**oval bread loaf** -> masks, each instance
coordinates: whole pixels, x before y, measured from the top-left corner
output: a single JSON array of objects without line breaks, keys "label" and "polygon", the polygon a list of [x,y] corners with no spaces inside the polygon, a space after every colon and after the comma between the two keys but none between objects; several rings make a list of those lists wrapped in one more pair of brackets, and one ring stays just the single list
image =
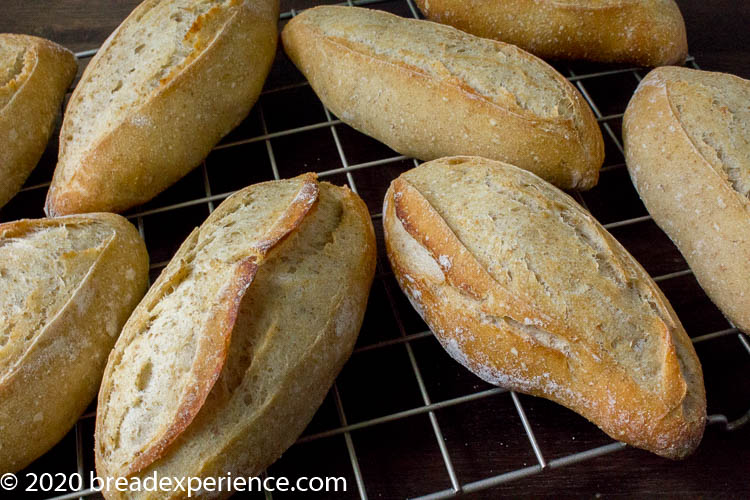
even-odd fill
[{"label": "oval bread loaf", "polygon": [[472,34],[513,44],[544,59],[584,59],[601,62],[633,64],[651,66],[682,63],[688,54],[685,24],[675,0],[415,0],[427,19],[448,24]]},{"label": "oval bread loaf", "polygon": [[669,458],[683,458],[696,448],[702,436],[707,412],[701,366],[691,343],[669,303],[645,271],[607,231],[567,195],[533,175],[513,166],[475,157],[439,159],[404,173],[391,184],[385,198],[384,221],[387,252],[398,282],[449,354],[484,380],[503,387],[551,399],[583,415],[614,438]]},{"label": "oval bread loaf", "polygon": [[425,160],[456,154],[472,154],[511,162],[535,173],[563,188],[588,189],[596,184],[604,153],[602,136],[594,116],[582,97],[568,81],[543,61],[513,46],[472,36],[449,27],[425,21],[405,19],[380,11],[351,7],[317,7],[303,12],[288,23],[282,34],[285,52],[305,75],[324,104],[346,123],[386,144],[400,153]]},{"label": "oval bread loaf", "polygon": [[627,166],[634,184],[653,218],[677,245],[706,293],[735,325],[747,334],[750,329],[750,199],[750,82],[732,75],[665,66],[652,71],[640,84],[625,113],[623,132]]},{"label": "oval bread loaf", "polygon": [[[375,238],[365,203],[348,189],[317,182],[313,173],[292,179],[252,185],[227,199],[186,240],[129,320],[109,361],[99,397],[95,445],[97,471],[101,477],[192,476],[258,475],[292,444],[311,419],[351,351],[360,328],[375,267]],[[127,498],[163,498],[162,494],[142,492]],[[228,494],[203,492],[201,498],[223,497]],[[106,498],[119,498],[123,493],[108,491]]]},{"label": "oval bread loaf", "polygon": [[47,197],[45,209],[49,216],[96,211],[121,211],[151,199],[197,166],[219,140],[242,121],[258,98],[274,57],[277,40],[278,0],[146,0],[136,8],[105,42],[86,69],[70,100],[62,126],[58,164]]},{"label": "oval bread loaf", "polygon": [[51,448],[69,431],[97,393],[108,355],[128,317],[146,291],[148,276],[148,255],[143,241],[135,228],[122,217],[112,214],[92,214],[54,219],[28,220],[0,224],[0,402],[0,473],[20,470]]},{"label": "oval bread loaf", "polygon": [[70,51],[48,40],[26,35],[0,34],[0,208],[4,205],[17,193],[39,161],[52,134],[64,96],[77,71],[76,59]]}]

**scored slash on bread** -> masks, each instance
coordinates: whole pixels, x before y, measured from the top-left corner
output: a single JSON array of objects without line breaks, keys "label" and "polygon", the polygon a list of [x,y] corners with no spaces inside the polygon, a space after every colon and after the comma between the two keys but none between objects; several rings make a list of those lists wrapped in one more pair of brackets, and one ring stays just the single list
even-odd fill
[{"label": "scored slash on bread", "polygon": [[75,56],[68,50],[50,41],[33,36],[12,34],[0,34],[0,208],[13,197],[22,186],[40,159],[55,127],[55,121],[66,91],[76,75],[77,67]]},{"label": "scored slash on bread", "polygon": [[148,256],[145,245],[138,232],[127,220],[117,215],[103,213],[54,219],[22,220],[0,225],[0,402],[0,473],[20,470],[49,449],[65,436],[96,395],[108,355],[128,317],[146,291],[148,275]]},{"label": "scored slash on bread", "polygon": [[[235,242],[231,233],[224,240],[208,233],[230,227],[232,213],[218,208],[205,224],[191,234],[144,299],[141,305],[124,329],[123,346],[115,351],[107,369],[107,378],[128,383],[132,375],[139,376],[141,371],[164,359],[139,350],[154,348],[145,339],[170,343],[169,331],[164,329],[170,322],[158,323],[158,315],[188,314],[189,307],[201,307],[209,309],[209,314],[182,326],[188,330],[184,341],[196,346],[186,373],[169,385],[171,407],[157,406],[157,410],[138,416],[157,424],[145,433],[142,426],[127,430],[133,433],[131,446],[124,446],[117,436],[98,435],[97,464],[106,464],[106,474],[125,477],[138,472],[160,458],[166,449],[190,424],[202,406],[220,374],[225,362],[232,332],[242,299],[269,251],[296,229],[318,200],[318,185],[314,174],[305,174],[284,185],[277,195],[289,200],[287,206],[279,202],[259,207],[253,216],[261,220],[276,219],[267,231],[259,229],[247,242]],[[110,400],[111,389],[106,386],[100,395],[100,411],[97,416],[97,429],[110,428],[126,425],[130,406],[141,403],[137,394],[130,400]],[[165,306],[170,294],[187,296],[185,300],[170,301],[171,311]],[[111,455],[104,455],[104,448],[115,447]],[[161,399],[165,395],[153,393],[154,399]],[[139,369],[137,374],[129,373],[134,367]],[[101,442],[108,437],[114,441]],[[177,355],[189,356],[189,352]],[[134,353],[131,345],[137,346]]]},{"label": "scored slash on bread", "polygon": [[121,211],[149,200],[184,176],[204,159],[216,143],[244,119],[259,96],[275,55],[277,42],[278,0],[144,0],[107,39],[87,67],[68,104],[61,131],[58,162],[44,208],[50,216],[95,211]]},{"label": "scored slash on bread", "polygon": [[604,156],[602,135],[592,111],[572,84],[544,61],[512,45],[476,37],[450,27],[427,21],[402,18],[382,11],[345,6],[321,6],[303,11],[288,22],[282,33],[283,49],[306,77],[323,103],[344,122],[386,144],[399,153],[424,160],[461,154],[470,154],[510,162],[533,172],[560,187],[568,189],[589,189],[595,185]]},{"label": "scored slash on bread", "polygon": [[506,164],[475,157],[458,157],[431,161],[403,174],[389,187],[383,209],[387,253],[400,286],[451,356],[489,383],[554,400],[585,416],[614,438],[670,458],[683,458],[698,446],[705,424],[705,395],[700,364],[691,343],[669,303],[645,271],[606,230],[569,197],[532,174]]},{"label": "scored slash on bread", "polygon": [[[226,199],[185,241],[127,323],[107,365],[99,398],[95,437],[96,468],[100,477],[182,477],[257,476],[293,444],[308,424],[351,353],[364,316],[368,294],[375,270],[375,237],[367,207],[350,189],[317,182],[313,173],[286,180],[272,181],[247,187]],[[161,499],[164,495],[154,492],[119,492],[113,489],[103,492],[106,498]],[[225,498],[229,492],[202,493],[202,498]],[[173,492],[169,498],[184,498],[184,493]]]},{"label": "scored slash on bread", "polygon": [[750,81],[729,74],[674,67],[661,67],[650,72],[639,85],[625,112],[623,126],[624,147],[629,174],[645,205],[656,222],[675,243],[709,297],[735,326],[746,333],[750,331],[750,209]]},{"label": "scored slash on bread", "polygon": [[220,374],[227,354],[232,327],[236,318],[243,295],[251,283],[257,270],[256,257],[250,256],[236,265],[234,275],[231,279],[231,285],[218,297],[218,301],[223,307],[215,308],[208,319],[208,325],[204,334],[198,336],[194,362],[190,369],[189,377],[184,387],[171,387],[170,390],[178,392],[180,398],[173,414],[168,417],[169,425],[165,430],[140,450],[135,451],[133,461],[124,469],[116,473],[117,476],[126,477],[141,470],[160,457],[164,451],[190,423],[198,412]]},{"label": "scored slash on bread", "polygon": [[[408,233],[434,256],[452,256],[438,260],[441,270],[451,283],[463,292],[468,294],[475,300],[484,302],[498,285],[455,235],[445,221],[415,187],[406,180],[400,177],[393,181],[393,207],[396,216]],[[508,301],[496,305],[503,311],[495,310],[496,314],[508,315],[512,310],[525,316],[544,316],[533,310],[531,303],[509,297]],[[420,214],[419,220],[411,214]],[[550,320],[546,317],[545,322]]]},{"label": "scored slash on bread", "polygon": [[298,227],[302,220],[308,213],[311,208],[318,200],[319,190],[316,177],[314,174],[307,173],[297,178],[303,179],[303,183],[301,187],[288,208],[270,229],[263,239],[253,246],[264,256],[273,246],[277,244],[293,230]]},{"label": "scored slash on bread", "polygon": [[[365,203],[348,189],[317,182],[313,173],[292,179],[267,182],[247,187],[225,200],[183,244],[126,325],[107,366],[100,393],[95,436],[96,469],[100,477],[182,477],[257,476],[294,443],[317,410],[353,348],[364,314],[369,290],[375,271],[375,235]],[[103,491],[105,498],[162,499],[164,494],[142,491],[125,494],[115,490]],[[204,493],[201,498],[225,498],[229,492]],[[217,310],[225,321],[217,323],[210,317]],[[173,492],[169,498],[184,498],[184,493]],[[200,344],[212,347],[196,354]]]}]

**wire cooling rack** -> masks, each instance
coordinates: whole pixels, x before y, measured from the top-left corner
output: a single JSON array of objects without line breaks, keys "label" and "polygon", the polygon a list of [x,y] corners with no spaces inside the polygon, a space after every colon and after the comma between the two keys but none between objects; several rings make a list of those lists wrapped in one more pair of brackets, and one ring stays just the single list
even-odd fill
[{"label": "wire cooling rack", "polygon": [[[506,483],[617,452],[625,447],[570,411],[548,402],[485,384],[448,358],[399,290],[384,255],[380,207],[389,181],[418,163],[349,128],[326,109],[280,50],[265,89],[248,119],[217,146],[202,165],[156,199],[126,214],[146,240],[152,261],[151,278],[155,278],[184,239],[225,198],[248,184],[316,170],[320,179],[347,185],[367,202],[378,235],[379,253],[378,269],[362,331],[354,353],[303,436],[266,472],[274,476],[346,476],[350,490],[340,497],[447,499],[471,492],[488,492]],[[729,433],[749,420],[747,383],[737,398],[727,397],[711,405],[711,377],[722,386],[734,377],[721,372],[749,364],[749,341],[725,320],[703,294],[681,256],[647,214],[626,174],[620,132],[624,108],[645,71],[639,68],[584,65],[573,63],[555,66],[582,92],[604,132],[607,159],[597,188],[572,195],[593,213],[644,265],[672,301],[702,358],[709,396],[709,424]],[[85,479],[93,468],[94,406],[61,443],[27,469],[35,472],[80,472]],[[42,163],[20,194],[0,212],[2,220],[39,216],[57,151],[53,144]],[[360,0],[341,3],[379,8],[405,16],[421,17],[411,0]],[[282,1],[281,26],[302,9],[321,2]],[[61,496],[42,495],[38,498],[92,498],[98,494],[86,489]],[[97,50],[75,54],[83,65]],[[265,493],[250,498],[282,498],[280,494]],[[687,64],[699,68],[692,57]]]}]

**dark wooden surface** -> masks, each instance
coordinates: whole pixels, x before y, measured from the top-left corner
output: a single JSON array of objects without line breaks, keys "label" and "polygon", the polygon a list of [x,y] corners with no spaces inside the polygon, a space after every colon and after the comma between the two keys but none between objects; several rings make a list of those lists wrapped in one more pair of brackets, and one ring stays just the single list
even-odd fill
[{"label": "dark wooden surface", "polygon": [[[710,425],[698,453],[682,462],[672,462],[632,448],[507,483],[474,495],[483,498],[503,496],[563,497],[584,496],[750,497],[750,426],[732,433]],[[425,494],[451,487],[428,417],[423,414],[351,432],[369,498],[400,498]],[[509,393],[502,393],[435,412],[460,482],[464,484],[537,464]],[[79,51],[97,47],[139,1],[135,0],[3,0],[0,31],[28,33],[46,37]],[[423,402],[404,343],[355,353],[338,380],[339,393],[350,424],[422,406]],[[750,79],[750,2],[733,0],[680,0],[686,21],[691,52],[702,69],[728,71]],[[735,334],[698,344],[708,392],[709,413],[737,418],[750,408],[750,358]],[[545,458],[549,461],[613,442],[594,426],[572,412],[542,399],[520,396]],[[427,329],[402,296],[382,255],[382,233],[376,219],[381,254],[379,268],[358,347],[364,347]],[[293,446],[268,472],[273,475],[305,476],[319,475],[346,476],[350,491],[333,498],[357,498],[353,472],[342,434]],[[433,403],[491,388],[451,360],[432,337],[427,336],[409,343]],[[599,220],[606,224],[647,214],[621,165],[624,158],[606,133],[608,168],[597,187],[583,195],[583,200]],[[206,168],[213,193],[225,193],[271,177],[271,168],[264,142],[211,152]],[[325,128],[270,140],[282,178],[307,170],[324,171],[342,166],[330,129]],[[613,233],[654,276],[685,270],[685,262],[666,236],[650,221],[613,229]],[[728,324],[703,293],[692,276],[687,275],[659,282],[692,337],[728,328]],[[309,87],[303,86],[263,95],[260,101],[269,131],[273,132],[325,121],[324,111]],[[208,215],[207,205],[198,205],[142,217],[152,263],[168,260],[190,230]],[[637,83],[631,72],[609,77],[586,79],[583,85],[605,115],[621,113]],[[392,178],[414,165],[408,160],[356,171],[352,177],[373,214],[378,214],[384,191]],[[350,164],[391,157],[393,151],[341,124],[336,129]],[[75,471],[75,438],[73,433],[29,468],[30,472],[68,472]],[[152,209],[198,198],[205,194],[200,168],[144,207]],[[0,220],[39,216],[46,189],[28,189],[0,211]],[[266,87],[273,89],[304,80],[280,52]],[[341,425],[330,394],[304,435],[332,429]],[[54,140],[27,186],[48,182],[54,165],[57,145]],[[225,141],[262,135],[259,107]],[[91,470],[93,419],[82,420],[84,469]],[[391,0],[379,6],[404,15],[410,15],[404,0]],[[282,11],[323,2],[282,0]],[[593,72],[607,67],[575,63],[576,73]],[[606,120],[619,137],[620,119]],[[326,176],[330,182],[347,183],[344,175]]]}]

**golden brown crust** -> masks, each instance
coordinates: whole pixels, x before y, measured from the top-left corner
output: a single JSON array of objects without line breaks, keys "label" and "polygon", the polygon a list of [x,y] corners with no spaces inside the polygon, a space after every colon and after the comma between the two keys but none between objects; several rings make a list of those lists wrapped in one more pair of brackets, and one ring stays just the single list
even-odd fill
[{"label": "golden brown crust", "polygon": [[[629,173],[644,203],[659,226],[670,236],[682,253],[703,289],[729,319],[742,331],[750,332],[750,268],[746,265],[750,251],[750,201],[742,191],[745,176],[750,169],[750,160],[747,156],[730,158],[730,151],[719,151],[710,158],[703,150],[716,136],[728,143],[744,141],[743,119],[736,114],[733,129],[714,125],[714,115],[730,117],[739,110],[730,108],[728,96],[721,95],[744,87],[745,95],[750,95],[750,82],[731,75],[670,67],[654,69],[643,81],[626,109],[623,130],[625,150]],[[708,113],[694,123],[687,123],[675,103],[677,97],[696,103],[703,99],[712,99]],[[736,95],[742,103],[747,102],[745,97]],[[727,174],[736,172],[737,178],[733,179]]]},{"label": "golden brown crust", "polygon": [[[394,181],[386,196],[384,219],[387,252],[399,284],[449,353],[461,363],[489,382],[556,401],[585,416],[615,438],[671,458],[681,458],[692,452],[700,441],[705,423],[705,396],[700,365],[691,344],[669,304],[648,275],[607,232],[567,196],[517,168],[479,158],[461,157],[425,163]],[[532,246],[534,236],[545,233],[563,251],[541,250]],[[468,186],[477,198],[476,205],[464,208],[457,192]],[[496,236],[481,224],[489,217],[506,231]],[[576,246],[580,243],[597,249],[589,261]],[[523,252],[504,255],[492,246],[498,238],[502,247]],[[516,223],[518,211],[529,209],[531,221]],[[505,213],[494,192],[511,197]],[[623,353],[641,348],[644,361]],[[622,314],[624,319],[604,318],[604,314]],[[627,329],[644,332],[630,338]],[[515,267],[507,259],[527,262]],[[558,282],[571,290],[556,288]],[[623,341],[632,347],[622,350]]]},{"label": "golden brown crust", "polygon": [[[145,246],[136,229],[120,216],[102,213],[56,219],[24,220],[0,225],[0,240],[24,238],[26,234],[62,227],[87,227],[94,224],[105,226],[109,234],[94,262],[63,307],[51,318],[35,336],[32,344],[17,358],[11,371],[0,374],[0,443],[0,472],[20,470],[57,443],[72,427],[96,394],[108,355],[123,324],[146,290],[148,275],[148,257]],[[54,280],[64,277],[50,277]]]},{"label": "golden brown crust", "polygon": [[[218,141],[244,119],[259,95],[275,54],[277,38],[278,0],[245,0],[226,7],[235,11],[209,43],[195,47],[186,64],[178,66],[178,71],[162,80],[156,88],[125,113],[111,130],[93,131],[91,137],[77,137],[77,141],[87,140],[86,150],[79,157],[69,154],[70,120],[64,120],[58,164],[47,198],[45,209],[50,216],[105,210],[119,212],[148,200],[171,185],[199,164]],[[81,95],[103,83],[89,80],[89,76],[100,60],[106,60],[109,46],[129,42],[118,36],[124,26],[139,22],[141,12],[155,2],[149,1],[136,8],[111,36],[89,65],[72,96],[66,116],[76,107],[81,105]],[[256,2],[268,3],[261,8]]]},{"label": "golden brown crust", "polygon": [[[129,463],[117,464],[107,464],[106,470],[116,476],[126,477],[138,472],[160,458],[166,450],[191,423],[203,405],[220,374],[228,353],[232,333],[242,299],[252,282],[259,267],[270,250],[295,230],[318,200],[317,180],[314,174],[305,174],[297,178],[301,187],[290,204],[258,242],[251,247],[258,253],[243,257],[241,261],[229,264],[234,266],[233,274],[219,297],[207,298],[214,302],[203,306],[211,309],[211,316],[206,325],[206,329],[195,333],[197,346],[190,371],[194,382],[182,387],[172,387],[173,392],[183,390],[175,407],[164,410],[172,412],[168,425],[135,452]],[[122,341],[117,346],[118,353],[128,348],[128,340],[134,340],[134,332],[140,331],[148,321],[152,321],[151,312],[162,298],[174,292],[177,282],[185,278],[180,266],[188,268],[196,258],[195,253],[199,247],[199,230],[195,230],[172,259],[174,263],[163,272],[164,277],[175,278],[157,281],[149,292],[141,307],[134,312]],[[96,417],[103,427],[109,417],[107,411],[109,387],[104,387],[100,396],[104,407]],[[212,215],[213,221],[223,216],[230,203],[222,209],[217,209]],[[217,261],[214,265],[218,269],[221,264]],[[122,359],[115,358],[114,366]]]},{"label": "golden brown crust", "polygon": [[[151,475],[216,477],[228,474],[257,475],[296,440],[322,401],[354,345],[375,270],[375,236],[365,203],[349,190],[317,182],[313,173],[290,180],[265,183],[244,189],[220,205],[198,232],[208,225],[217,229],[200,240],[227,238],[248,247],[258,262],[253,282],[248,288],[233,322],[228,354],[222,357],[221,372],[208,397],[201,402],[199,412],[158,458],[131,475],[144,478]],[[109,362],[100,396],[95,448],[98,474],[103,477],[120,476],[120,467],[110,458],[117,441],[110,439],[124,429],[121,421],[105,418],[113,409],[113,391],[133,391],[138,384],[115,379],[113,368],[129,343],[127,333],[139,329],[136,320],[148,306],[146,299],[134,314]],[[292,200],[282,211],[272,210],[277,216],[249,221],[245,218],[266,210],[262,205],[277,205]],[[181,492],[140,492],[127,498],[182,498]],[[176,276],[184,262],[181,249],[163,273]],[[257,237],[236,240],[247,228],[243,222],[258,227]],[[296,195],[276,188],[297,182]],[[106,491],[105,498],[125,498],[121,492]],[[139,352],[137,360],[149,357],[149,352]],[[219,252],[228,245],[221,244],[212,250]],[[206,496],[223,498],[227,492]],[[266,248],[261,257],[258,248]]]},{"label": "golden brown crust", "polygon": [[161,436],[140,454],[123,470],[114,473],[118,476],[126,477],[138,472],[160,458],[168,447],[189,425],[202,406],[221,372],[229,346],[230,337],[243,295],[252,282],[257,270],[256,257],[249,257],[238,266],[230,288],[226,292],[218,301],[225,307],[215,309],[212,319],[212,324],[217,326],[215,334],[201,336],[195,363],[192,369],[196,374],[197,383],[188,387],[181,400],[180,405],[175,411],[175,417],[172,423]]},{"label": "golden brown crust", "polygon": [[[510,162],[535,173],[563,188],[588,189],[596,184],[604,155],[603,140],[596,119],[583,98],[567,80],[541,60],[521,50],[503,43],[477,39],[447,27],[428,22],[402,19],[386,13],[350,7],[316,7],[301,14],[288,23],[281,35],[285,51],[307,78],[320,98],[339,118],[360,131],[376,138],[400,153],[425,160],[459,154],[471,154]],[[322,19],[341,19],[340,28],[343,32],[357,15],[363,25],[381,23],[385,29],[406,32],[418,25],[437,40],[433,45],[449,47],[463,43],[469,51],[473,45],[499,53],[529,74],[520,78],[537,78],[542,82],[534,82],[524,88],[535,89],[539,85],[557,89],[554,93],[522,98],[502,88],[495,98],[484,94],[469,81],[473,76],[451,74],[436,55],[425,56],[417,50],[389,51],[377,45],[378,41],[359,42],[356,29],[348,37],[328,35],[319,25]],[[489,67],[516,75],[515,67],[494,58],[482,56],[477,67]],[[546,114],[533,108],[541,103],[547,104]],[[453,52],[442,57],[453,58]],[[495,79],[499,87],[504,83]]]},{"label": "golden brown crust", "polygon": [[686,32],[683,18],[674,0],[619,0],[600,2],[576,0],[565,2],[546,0],[505,0],[501,2],[489,0],[416,0],[418,6],[428,19],[451,25],[475,35],[511,43],[545,59],[584,59],[601,62],[626,63],[648,66],[657,66],[683,63],[688,54]]},{"label": "golden brown crust", "polygon": [[256,248],[263,256],[267,255],[268,251],[283,240],[295,229],[299,226],[304,218],[309,212],[318,199],[319,195],[319,190],[316,173],[305,173],[298,177],[302,182],[302,186],[289,207],[267,232],[264,239],[257,244]]},{"label": "golden brown crust", "polygon": [[[26,35],[0,34],[0,45],[14,46],[24,51],[20,71],[10,82],[0,82],[0,180],[0,208],[16,194],[40,159],[50,137],[65,94],[77,71],[76,59],[70,51],[45,39]],[[6,99],[2,99],[3,91],[7,92]]]}]

